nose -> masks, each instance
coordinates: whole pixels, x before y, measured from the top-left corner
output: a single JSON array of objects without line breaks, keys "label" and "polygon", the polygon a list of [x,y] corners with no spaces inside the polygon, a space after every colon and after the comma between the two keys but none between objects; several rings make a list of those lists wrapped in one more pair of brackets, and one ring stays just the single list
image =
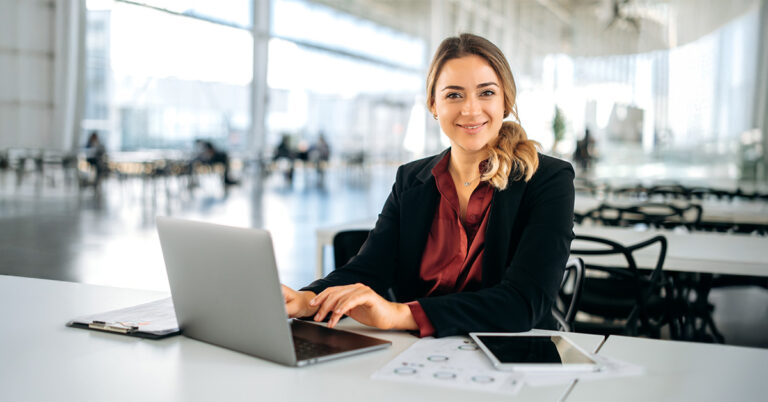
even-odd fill
[{"label": "nose", "polygon": [[475,115],[480,113],[480,103],[476,96],[468,96],[462,106],[462,110],[461,111],[462,115],[468,116]]}]

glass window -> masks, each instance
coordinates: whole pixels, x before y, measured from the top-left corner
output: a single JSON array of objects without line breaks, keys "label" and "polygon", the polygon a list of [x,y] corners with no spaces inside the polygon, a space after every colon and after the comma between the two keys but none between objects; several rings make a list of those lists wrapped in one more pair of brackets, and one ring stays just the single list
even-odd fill
[{"label": "glass window", "polygon": [[[250,83],[252,79],[252,62],[253,41],[250,31],[196,18],[178,15],[139,5],[116,2],[110,9],[89,10],[87,62],[86,114],[83,124],[85,131],[100,130],[109,148],[117,150],[131,150],[145,148],[172,148],[191,149],[195,138],[208,139],[227,149],[239,149],[245,146],[245,135],[250,125]],[[250,15],[250,2],[216,2],[223,13],[232,13],[236,4],[240,4],[239,14]],[[176,1],[149,3],[171,7]],[[190,2],[193,7],[206,2]]]},{"label": "glass window", "polygon": [[324,135],[335,155],[348,160],[358,158],[364,154],[366,161],[375,160],[399,161],[407,158],[403,146],[406,130],[414,104],[421,104],[424,85],[424,44],[421,40],[329,8],[305,1],[287,0],[275,0],[273,4],[272,29],[274,37],[269,44],[268,73],[269,98],[266,145],[274,148],[284,135],[288,135],[296,148],[315,142],[320,133]]}]

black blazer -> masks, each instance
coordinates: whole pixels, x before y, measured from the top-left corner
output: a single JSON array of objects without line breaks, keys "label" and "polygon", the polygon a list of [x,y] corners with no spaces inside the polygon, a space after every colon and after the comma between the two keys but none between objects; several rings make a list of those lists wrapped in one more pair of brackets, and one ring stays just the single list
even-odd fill
[{"label": "black blazer", "polygon": [[438,155],[399,166],[394,185],[375,226],[359,253],[349,263],[302,289],[318,293],[330,286],[363,283],[383,296],[391,287],[399,303],[418,300],[436,330],[434,336],[441,337],[477,331],[523,332],[533,328],[554,328],[551,307],[560,285],[573,237],[574,171],[568,162],[539,154],[539,167],[529,182],[511,180],[504,191],[494,190],[485,237],[485,247],[482,265],[482,289],[434,297],[424,297],[426,290],[420,288],[419,270],[422,255],[440,197],[431,170],[451,149]]}]

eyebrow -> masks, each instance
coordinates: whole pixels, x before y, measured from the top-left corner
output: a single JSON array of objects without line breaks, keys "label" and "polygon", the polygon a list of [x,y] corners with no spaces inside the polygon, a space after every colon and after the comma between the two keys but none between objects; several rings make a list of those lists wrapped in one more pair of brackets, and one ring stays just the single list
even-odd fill
[{"label": "eyebrow", "polygon": [[[482,88],[490,86],[494,86],[499,87],[498,83],[492,82],[485,82],[487,83],[482,83],[477,85],[477,89]],[[445,87],[440,91],[450,90],[448,89],[457,90],[463,90],[466,88],[459,86],[454,85],[450,85]]]}]

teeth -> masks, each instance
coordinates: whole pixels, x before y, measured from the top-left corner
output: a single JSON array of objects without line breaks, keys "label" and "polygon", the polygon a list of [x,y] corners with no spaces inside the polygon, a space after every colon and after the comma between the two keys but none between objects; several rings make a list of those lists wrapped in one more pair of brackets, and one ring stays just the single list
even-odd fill
[{"label": "teeth", "polygon": [[464,126],[465,128],[470,129],[474,129],[479,127],[483,125],[481,124],[473,126]]}]

